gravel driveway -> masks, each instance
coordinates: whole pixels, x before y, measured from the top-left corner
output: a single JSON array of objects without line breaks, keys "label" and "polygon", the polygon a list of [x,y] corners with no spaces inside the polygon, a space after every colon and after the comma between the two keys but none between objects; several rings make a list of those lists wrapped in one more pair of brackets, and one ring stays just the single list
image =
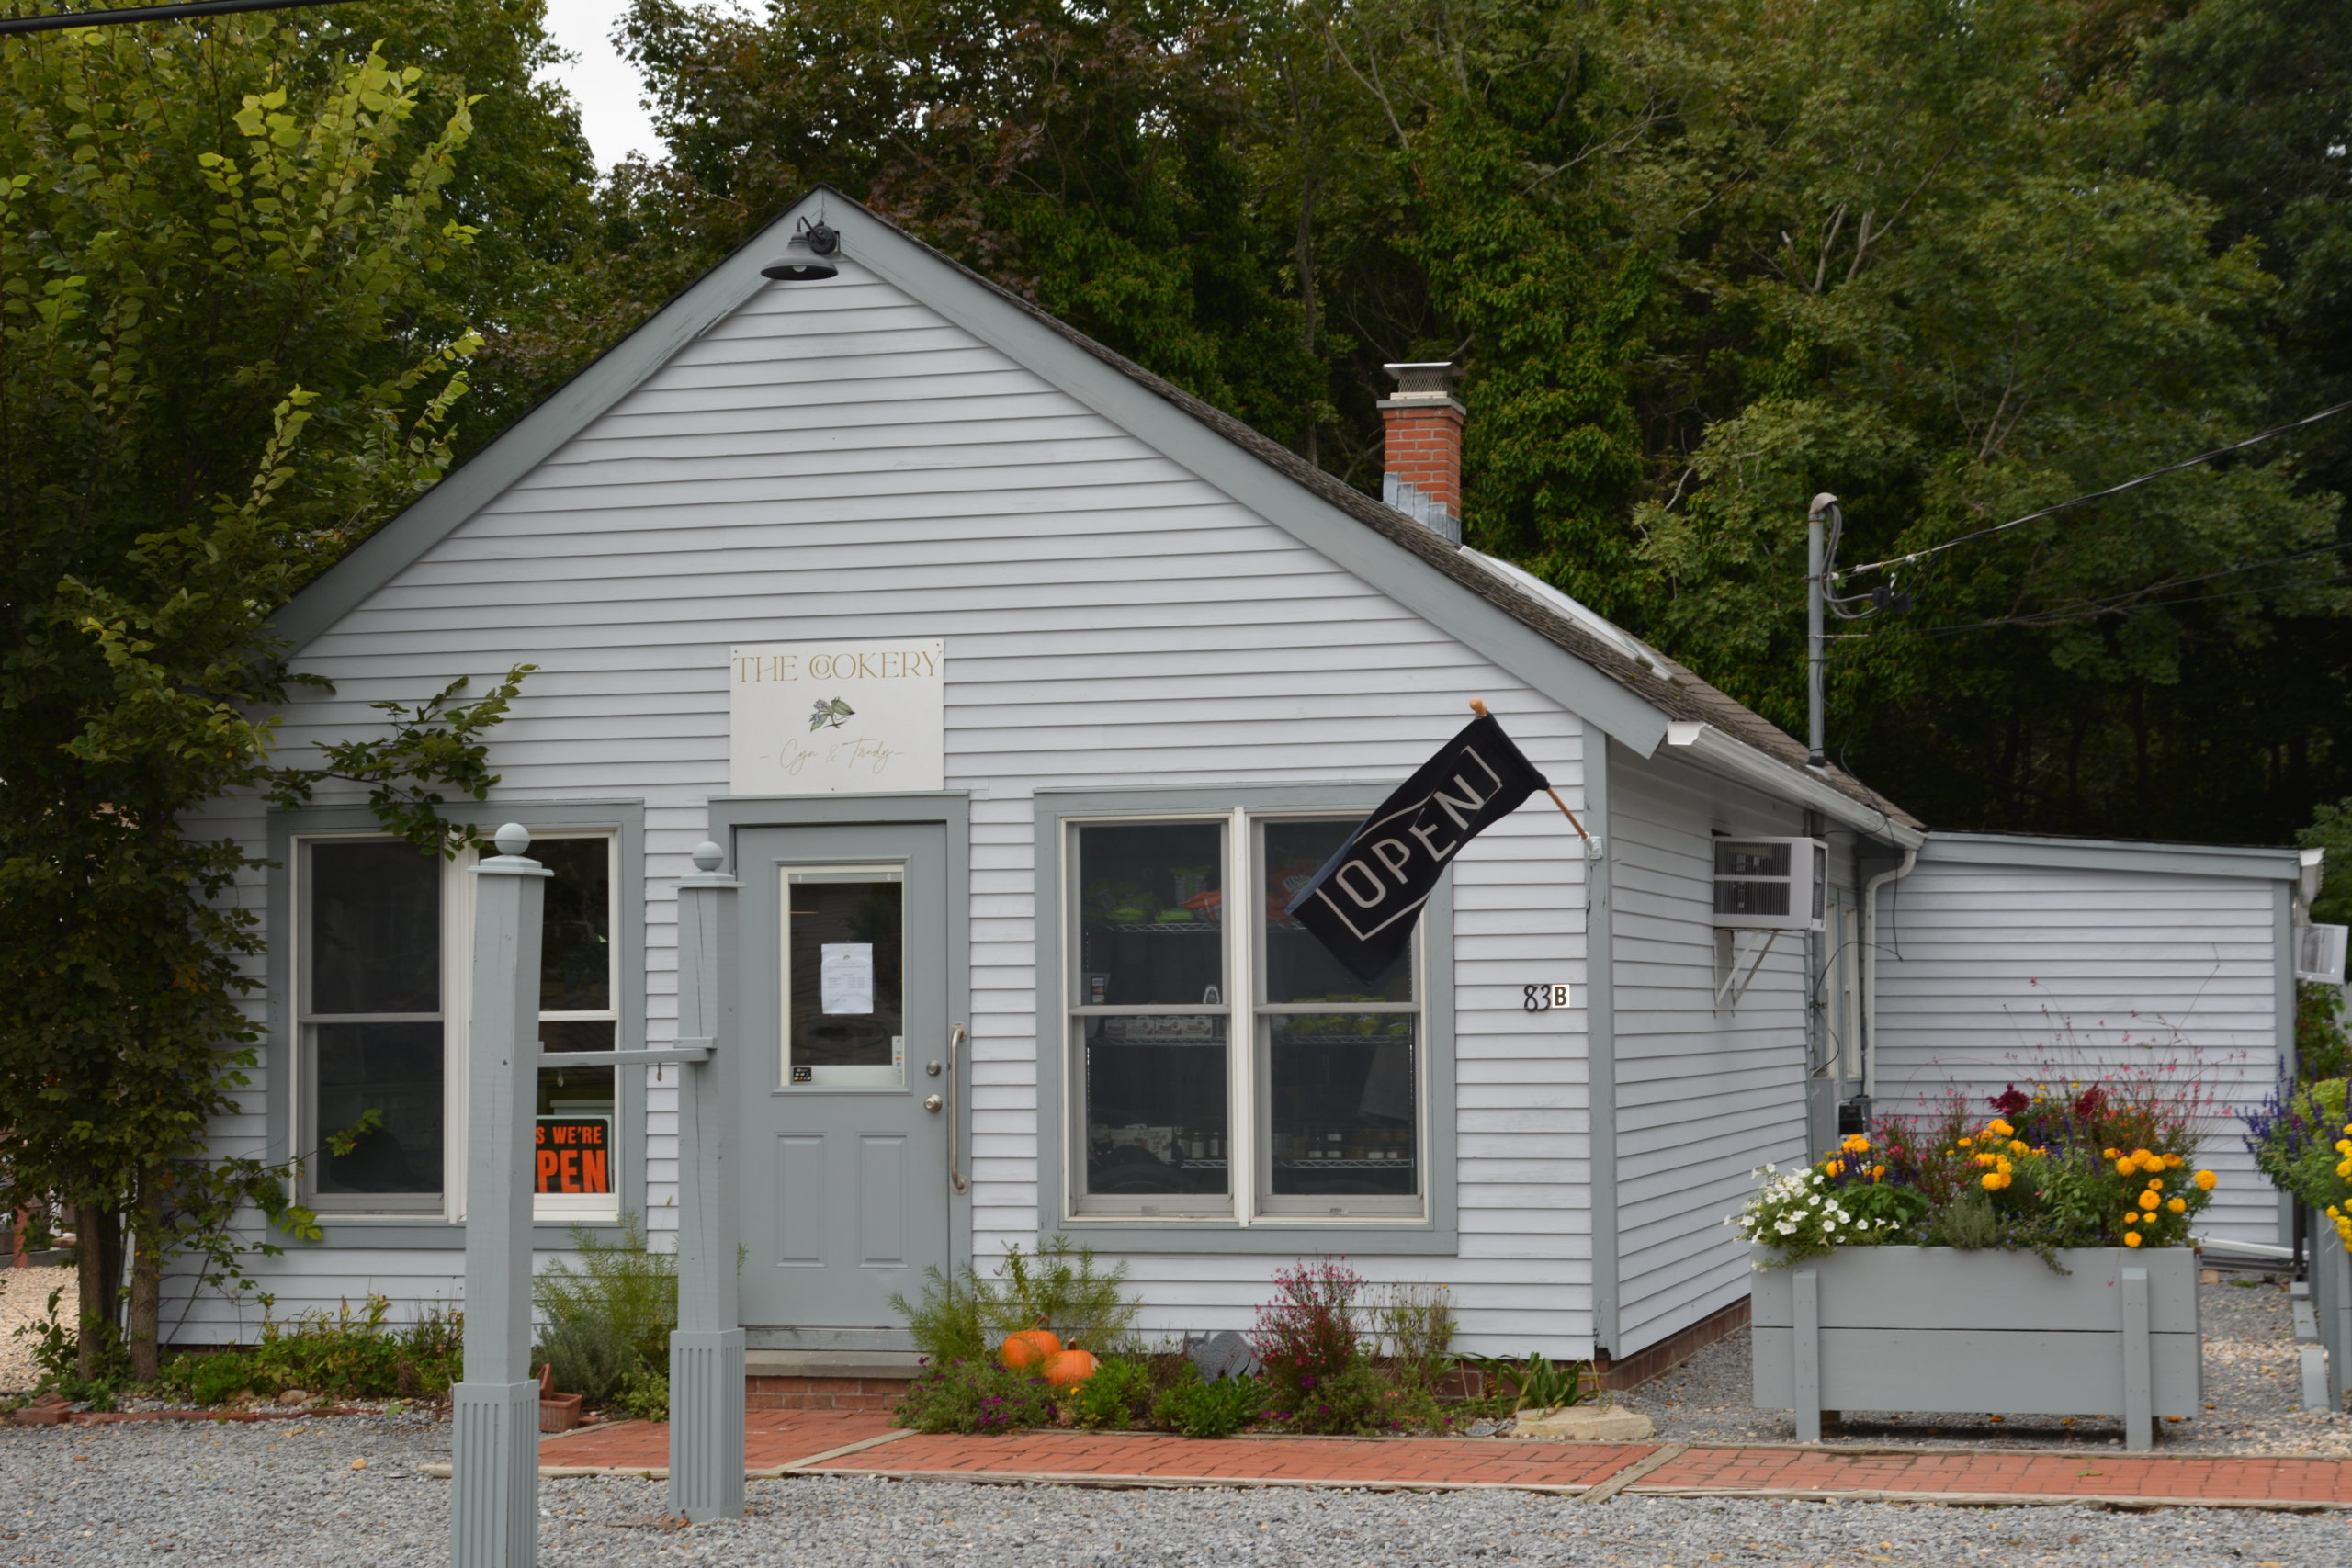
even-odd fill
[{"label": "gravel driveway", "polygon": [[[2301,1412],[2300,1366],[2289,1295],[2283,1285],[2258,1280],[2200,1286],[2206,1414],[2197,1420],[2164,1424],[2160,1452],[2352,1456],[2352,1416]],[[1619,1398],[1653,1417],[1660,1439],[1686,1441],[1793,1441],[1793,1419],[1787,1412],[1760,1411],[1750,1405],[1750,1340],[1744,1331],[1709,1348],[1678,1370]],[[2120,1423],[2112,1418],[2008,1416],[1995,1421],[1993,1412],[1919,1416],[1848,1411],[1842,1426],[1824,1428],[1825,1439],[1837,1442],[2044,1448],[2078,1443],[2120,1445]]]},{"label": "gravel driveway", "polygon": [[[1888,1563],[1910,1565],[2078,1564],[2330,1568],[2352,1560],[2352,1517],[2201,1511],[2117,1515],[2069,1507],[1996,1509],[1622,1498],[1601,1506],[1517,1494],[1386,1495],[1296,1490],[1120,1491],[956,1485],[808,1477],[752,1484],[752,1518],[680,1531],[663,1525],[664,1488],[633,1480],[544,1483],[540,1561],[548,1567],[695,1563],[859,1568],[910,1563],[1045,1568],[1193,1564],[1308,1568],[1500,1562],[1689,1568]],[[447,1458],[448,1427],[435,1420],[353,1417],[278,1425],[0,1428],[0,1568],[27,1564],[216,1563],[273,1568],[360,1562],[373,1568],[445,1565],[448,1483],[416,1476],[417,1464]]]}]

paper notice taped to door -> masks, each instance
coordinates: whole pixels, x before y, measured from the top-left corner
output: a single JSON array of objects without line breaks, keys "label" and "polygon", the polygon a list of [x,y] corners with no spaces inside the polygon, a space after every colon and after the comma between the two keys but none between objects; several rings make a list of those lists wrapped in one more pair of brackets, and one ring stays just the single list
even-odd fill
[{"label": "paper notice taped to door", "polygon": [[874,1010],[874,963],[872,943],[822,943],[820,960],[820,986],[821,1011],[826,1014],[851,1014],[870,1015]]}]

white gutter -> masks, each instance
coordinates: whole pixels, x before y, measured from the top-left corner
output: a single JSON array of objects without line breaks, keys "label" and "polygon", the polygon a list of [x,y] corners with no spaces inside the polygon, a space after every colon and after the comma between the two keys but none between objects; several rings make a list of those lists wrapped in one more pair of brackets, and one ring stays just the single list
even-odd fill
[{"label": "white gutter", "polygon": [[1706,722],[1673,721],[1668,724],[1667,745],[1682,750],[1694,762],[1815,810],[1844,826],[1886,840],[1907,852],[1916,852],[1927,840],[1922,831],[1893,820],[1889,815],[1850,797],[1809,773],[1781,762]]},{"label": "white gutter", "polygon": [[1876,925],[1876,898],[1880,886],[1909,875],[1917,865],[1918,850],[1906,845],[1900,865],[1871,878],[1865,885],[1862,897],[1864,932],[1863,994],[1864,1036],[1862,1098],[1866,1103],[1875,1100],[1876,1068],[1878,981],[1878,962],[1881,946]]}]

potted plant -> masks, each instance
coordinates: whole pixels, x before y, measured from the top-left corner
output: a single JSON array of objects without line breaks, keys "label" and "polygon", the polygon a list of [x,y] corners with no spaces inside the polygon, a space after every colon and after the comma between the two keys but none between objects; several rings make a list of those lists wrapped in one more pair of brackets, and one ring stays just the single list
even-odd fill
[{"label": "potted plant", "polygon": [[2310,1284],[2319,1338],[2326,1351],[2328,1393],[2332,1408],[2341,1409],[2346,1384],[2352,1384],[2352,1114],[2347,1114],[2346,1079],[2337,1077],[2281,1087],[2260,1110],[2247,1115],[2247,1145],[2263,1175],[2311,1212]]},{"label": "potted plant", "polygon": [[1886,1119],[1810,1167],[1786,1175],[1766,1166],[1761,1189],[1729,1223],[1755,1246],[1758,1277],[1752,1295],[1754,1403],[1794,1410],[1800,1440],[1818,1441],[1823,1410],[2122,1413],[2130,1447],[2150,1447],[2157,1417],[2195,1416],[2201,1407],[2201,1341],[2190,1226],[2216,1184],[2212,1172],[2194,1168],[2193,1105],[2158,1081],[2009,1088],[1980,1122],[1956,1098],[1934,1116]]}]

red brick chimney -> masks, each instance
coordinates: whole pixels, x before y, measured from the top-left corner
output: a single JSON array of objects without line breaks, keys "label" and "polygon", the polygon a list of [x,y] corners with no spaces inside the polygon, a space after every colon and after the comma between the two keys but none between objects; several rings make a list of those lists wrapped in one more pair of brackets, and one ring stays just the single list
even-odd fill
[{"label": "red brick chimney", "polygon": [[1395,395],[1379,402],[1385,427],[1384,502],[1453,540],[1461,540],[1461,436],[1467,410],[1451,393],[1451,384],[1462,368],[1449,362],[1387,364],[1385,368],[1398,381]]}]

